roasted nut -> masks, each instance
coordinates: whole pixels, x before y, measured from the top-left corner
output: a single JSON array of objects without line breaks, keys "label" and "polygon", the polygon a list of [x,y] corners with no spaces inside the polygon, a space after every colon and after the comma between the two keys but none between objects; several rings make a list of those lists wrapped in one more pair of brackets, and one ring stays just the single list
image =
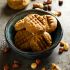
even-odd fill
[{"label": "roasted nut", "polygon": [[43,9],[37,8],[34,9],[38,10],[42,10]]},{"label": "roasted nut", "polygon": [[39,3],[34,3],[33,6],[33,8],[39,8],[43,9],[44,6],[43,3],[41,3],[37,2]]},{"label": "roasted nut", "polygon": [[69,47],[69,44],[67,43],[65,43],[63,49],[64,47],[64,51],[68,51]]},{"label": "roasted nut", "polygon": [[61,12],[59,11],[52,11],[51,13],[55,16],[61,16]]},{"label": "roasted nut", "polygon": [[32,63],[31,66],[32,69],[36,69],[37,68],[37,64],[36,63]]},{"label": "roasted nut", "polygon": [[51,65],[51,70],[61,70],[59,66],[53,63]]},{"label": "roasted nut", "polygon": [[63,2],[63,0],[59,0],[58,4],[59,2],[59,6],[62,6]]},{"label": "roasted nut", "polygon": [[12,66],[13,69],[19,68],[19,64],[15,63],[13,63]]},{"label": "roasted nut", "polygon": [[34,1],[36,0],[32,0],[30,1]]},{"label": "roasted nut", "polygon": [[10,50],[10,48],[8,47],[4,47],[2,51],[4,53],[8,53]]},{"label": "roasted nut", "polygon": [[60,47],[63,47],[64,45],[64,41],[60,41]]},{"label": "roasted nut", "polygon": [[41,67],[43,68],[40,70],[49,70],[45,67]]},{"label": "roasted nut", "polygon": [[41,64],[41,60],[40,59],[36,59],[36,61],[37,65]]},{"label": "roasted nut", "polygon": [[51,4],[48,4],[48,11],[51,11],[52,7],[51,9]]},{"label": "roasted nut", "polygon": [[59,49],[59,54],[62,54],[64,50],[63,46],[62,48],[61,46]]},{"label": "roasted nut", "polygon": [[5,64],[4,66],[4,70],[9,70],[9,68],[8,64]]},{"label": "roasted nut", "polygon": [[48,7],[48,5],[45,5],[43,9],[43,10],[47,11]]},{"label": "roasted nut", "polygon": [[13,69],[19,68],[20,66],[20,64],[18,60],[14,60],[12,66]]},{"label": "roasted nut", "polygon": [[45,0],[43,3],[44,5],[51,4],[52,4],[52,0]]},{"label": "roasted nut", "polygon": [[67,42],[61,41],[60,43],[60,47],[61,45],[64,49],[64,51],[68,51],[69,47],[69,44]]}]

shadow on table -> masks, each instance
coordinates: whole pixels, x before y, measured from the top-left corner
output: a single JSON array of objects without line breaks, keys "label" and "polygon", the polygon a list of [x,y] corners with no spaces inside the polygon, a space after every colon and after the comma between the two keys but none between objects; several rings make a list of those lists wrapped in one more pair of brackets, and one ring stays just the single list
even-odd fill
[{"label": "shadow on table", "polygon": [[2,11],[6,16],[10,16],[15,14],[20,11],[22,10],[14,10],[9,7],[7,6],[9,5],[5,5],[3,8],[3,11]]},{"label": "shadow on table", "polygon": [[[3,67],[5,64],[8,64],[10,68],[10,70],[12,70],[12,64],[14,60],[18,60],[20,63],[21,65],[20,68],[18,70],[22,70],[23,69],[23,70],[33,70],[31,69],[31,63],[35,62],[35,60],[28,59],[24,57],[19,55],[19,54],[17,54],[15,52],[11,50],[9,53],[3,55],[0,55],[1,59],[0,59],[0,65],[1,65],[1,67],[3,69]],[[42,67],[44,67],[44,66],[49,69],[51,63],[51,60],[49,58],[48,59],[45,58],[45,59],[42,60],[42,64],[37,68],[37,70],[41,70]],[[43,62],[43,61],[45,61]],[[44,63],[44,62],[46,62]]]},{"label": "shadow on table", "polygon": [[[12,64],[14,60],[18,60],[20,63],[21,64],[21,67],[18,70],[22,70],[23,69],[23,70],[33,70],[31,69],[31,63],[35,62],[35,60],[32,59],[29,59],[22,56],[20,54],[17,54],[17,53],[10,49],[10,51],[6,53],[3,53],[3,51],[0,51],[0,69],[3,70],[3,68],[5,64],[8,64],[10,68],[10,70],[12,70]],[[37,70],[41,70],[41,69],[43,66],[46,66],[49,69],[50,65],[52,63],[52,60],[54,60],[54,57],[53,56],[51,57],[50,56],[48,58],[41,59],[42,62],[41,65],[37,68]],[[2,46],[2,50],[4,47],[8,47],[8,46],[6,42],[3,42],[1,46]],[[1,48],[0,49],[1,50]],[[51,59],[52,59],[52,60]]]}]

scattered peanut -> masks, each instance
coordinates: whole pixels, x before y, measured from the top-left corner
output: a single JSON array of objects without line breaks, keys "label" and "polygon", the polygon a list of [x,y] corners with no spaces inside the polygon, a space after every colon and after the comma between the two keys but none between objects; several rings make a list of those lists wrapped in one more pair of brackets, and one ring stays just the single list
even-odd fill
[{"label": "scattered peanut", "polygon": [[55,16],[61,16],[61,12],[59,11],[52,11],[51,13]]},{"label": "scattered peanut", "polygon": [[15,63],[13,63],[12,66],[13,69],[19,68],[19,64]]},{"label": "scattered peanut", "polygon": [[59,49],[59,54],[62,54],[64,50],[63,46],[62,48],[61,46]]},{"label": "scattered peanut", "polygon": [[63,47],[64,45],[64,41],[60,41],[60,47]]},{"label": "scattered peanut", "polygon": [[42,10],[43,9],[37,8],[34,9],[38,10]]},{"label": "scattered peanut", "polygon": [[67,51],[68,51],[69,47],[69,45],[70,44],[66,43],[64,45],[64,50]]},{"label": "scattered peanut", "polygon": [[60,43],[60,47],[61,45],[64,49],[64,51],[68,51],[69,47],[69,44],[67,42],[61,41]]},{"label": "scattered peanut", "polygon": [[52,63],[51,66],[51,70],[61,70],[59,66],[54,63]]},{"label": "scattered peanut", "polygon": [[41,60],[40,59],[36,59],[36,61],[37,65],[41,64]]},{"label": "scattered peanut", "polygon": [[30,1],[34,1],[36,0],[32,0]]},{"label": "scattered peanut", "polygon": [[63,2],[63,0],[59,0],[58,4],[59,2],[59,6],[62,6]]},{"label": "scattered peanut", "polygon": [[49,70],[45,67],[41,67],[43,68],[40,70]]},{"label": "scattered peanut", "polygon": [[53,3],[52,2],[52,0],[45,0],[43,3],[45,5]]},{"label": "scattered peanut", "polygon": [[36,63],[32,63],[31,66],[32,69],[36,69],[37,68],[37,64]]},{"label": "scattered peanut", "polygon": [[14,59],[12,66],[13,69],[19,68],[20,64],[19,61],[15,60]]},{"label": "scattered peanut", "polygon": [[43,9],[44,6],[43,3],[37,2],[39,3],[34,3],[33,6],[33,8],[39,8]]},{"label": "scattered peanut", "polygon": [[6,63],[4,66],[4,70],[9,70],[9,67]]},{"label": "scattered peanut", "polygon": [[51,4],[48,4],[48,11],[51,11],[52,7]]},{"label": "scattered peanut", "polygon": [[10,48],[6,47],[4,47],[2,51],[4,53],[8,53],[10,50]]},{"label": "scattered peanut", "polygon": [[45,5],[43,9],[46,11],[47,11],[48,7],[48,5]]}]

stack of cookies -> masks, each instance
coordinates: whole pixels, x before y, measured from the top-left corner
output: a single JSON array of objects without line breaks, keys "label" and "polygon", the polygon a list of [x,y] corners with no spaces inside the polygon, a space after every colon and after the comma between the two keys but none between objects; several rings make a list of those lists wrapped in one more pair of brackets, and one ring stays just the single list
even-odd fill
[{"label": "stack of cookies", "polygon": [[41,15],[43,16],[36,14],[30,14],[28,15],[22,19],[16,22],[15,26],[14,26],[16,33],[14,38],[15,42],[15,46],[23,50],[23,51],[27,51],[30,50],[34,52],[37,52],[42,51],[49,48],[50,46],[51,48],[52,42],[52,38],[50,34],[51,32],[52,34],[53,30],[54,32],[57,27],[57,20],[55,19],[56,18],[50,15]]}]

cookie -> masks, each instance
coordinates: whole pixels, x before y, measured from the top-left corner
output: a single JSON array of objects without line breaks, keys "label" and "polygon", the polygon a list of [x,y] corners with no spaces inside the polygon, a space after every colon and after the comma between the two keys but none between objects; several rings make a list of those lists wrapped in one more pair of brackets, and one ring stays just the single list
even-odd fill
[{"label": "cookie", "polygon": [[24,18],[18,21],[15,25],[15,30],[17,31],[22,29],[26,29],[28,31],[32,33],[38,33],[40,31],[46,31],[50,33],[54,31],[55,31],[55,30],[57,27],[57,22],[56,18],[50,15],[45,15],[41,16],[37,14],[30,14],[28,15]]},{"label": "cookie", "polygon": [[30,49],[29,43],[31,38],[32,38],[32,34],[25,30],[21,30],[17,32],[14,39],[15,41],[15,46],[23,50],[26,50]]},{"label": "cookie", "polygon": [[[42,17],[46,20],[45,21],[47,20],[46,31],[50,33],[54,31],[55,31],[55,30],[57,27],[57,22],[56,18],[50,15],[45,15]],[[47,26],[48,26],[48,27],[47,28]]]},{"label": "cookie", "polygon": [[14,26],[16,32],[17,31],[24,29],[24,19],[22,19],[17,22],[16,23]]},{"label": "cookie", "polygon": [[47,49],[51,46],[52,42],[52,39],[50,34],[46,32],[43,33],[38,35],[36,35],[31,39],[30,44],[32,51],[37,52]]},{"label": "cookie", "polygon": [[44,31],[45,30],[45,26],[44,23],[43,23],[37,18],[38,16],[41,17],[40,15],[36,14],[31,14],[27,16],[24,18],[25,23],[24,27],[25,27],[27,31],[34,33],[36,33],[40,31]]},{"label": "cookie", "polygon": [[8,6],[13,9],[16,10],[23,9],[24,8],[29,4],[30,0],[7,0]]}]

